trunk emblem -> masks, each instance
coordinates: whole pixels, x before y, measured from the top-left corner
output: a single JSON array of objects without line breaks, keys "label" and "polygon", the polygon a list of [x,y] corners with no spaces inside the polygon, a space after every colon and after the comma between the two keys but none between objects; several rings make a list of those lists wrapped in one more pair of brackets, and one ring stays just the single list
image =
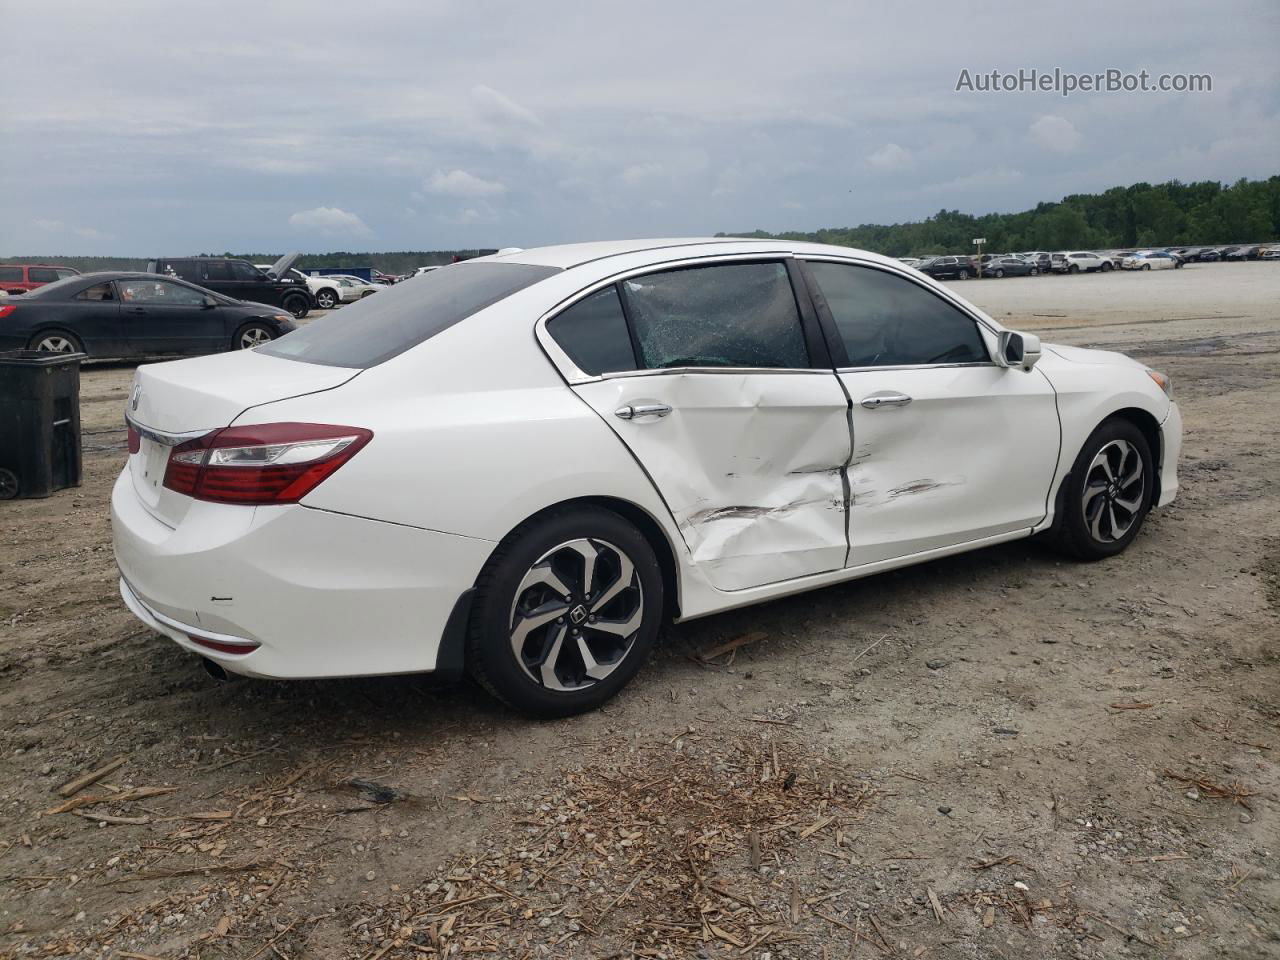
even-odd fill
[{"label": "trunk emblem", "polygon": [[133,412],[137,410],[141,397],[142,389],[140,384],[135,384],[132,393],[130,401],[130,408]]}]

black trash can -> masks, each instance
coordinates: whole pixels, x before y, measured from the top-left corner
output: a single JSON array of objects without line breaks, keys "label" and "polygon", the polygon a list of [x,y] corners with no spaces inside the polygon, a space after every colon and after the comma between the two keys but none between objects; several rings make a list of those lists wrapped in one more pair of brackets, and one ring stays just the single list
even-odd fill
[{"label": "black trash can", "polygon": [[67,354],[28,350],[0,351],[0,500],[17,497],[40,498],[50,496],[54,491],[81,485],[81,439],[79,402],[81,353]]}]

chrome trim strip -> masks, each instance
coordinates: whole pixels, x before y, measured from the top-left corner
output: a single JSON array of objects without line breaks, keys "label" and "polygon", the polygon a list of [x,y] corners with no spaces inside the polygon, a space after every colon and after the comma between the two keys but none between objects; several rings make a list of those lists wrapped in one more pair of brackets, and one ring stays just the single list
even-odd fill
[{"label": "chrome trim strip", "polygon": [[164,446],[173,447],[189,440],[205,436],[214,428],[178,433],[167,433],[145,426],[134,419],[126,412],[125,416],[126,424],[141,436]]},{"label": "chrome trim strip", "polygon": [[838,374],[883,371],[926,370],[990,367],[1001,367],[1002,365],[989,361],[984,362],[974,362],[927,364],[888,365],[837,368]]},{"label": "chrome trim strip", "polygon": [[221,634],[189,626],[159,613],[141,600],[137,593],[122,575],[121,580],[122,588],[128,591],[129,596],[152,617],[159,623],[185,635],[197,637],[222,644],[247,647],[246,653],[258,649],[261,645],[255,641],[232,635]]}]

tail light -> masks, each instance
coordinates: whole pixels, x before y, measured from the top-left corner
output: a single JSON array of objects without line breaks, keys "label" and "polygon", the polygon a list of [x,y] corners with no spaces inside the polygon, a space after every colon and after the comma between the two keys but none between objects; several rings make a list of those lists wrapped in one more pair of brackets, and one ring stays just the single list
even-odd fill
[{"label": "tail light", "polygon": [[278,423],[224,428],[172,448],[163,481],[165,487],[200,500],[249,505],[296,503],[359,451],[374,436],[368,429],[324,424]]},{"label": "tail light", "polygon": [[139,453],[140,449],[140,435],[131,424],[127,424],[128,452],[130,455]]},{"label": "tail light", "polygon": [[13,313],[16,309],[16,305],[4,305],[0,307],[0,319],[3,319]]}]

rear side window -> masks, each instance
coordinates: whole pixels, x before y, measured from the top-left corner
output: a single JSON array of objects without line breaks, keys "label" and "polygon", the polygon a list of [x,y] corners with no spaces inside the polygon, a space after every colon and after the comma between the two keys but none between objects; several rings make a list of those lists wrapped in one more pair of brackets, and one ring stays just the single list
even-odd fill
[{"label": "rear side window", "polygon": [[615,286],[611,285],[579,301],[562,312],[547,323],[547,331],[581,371],[594,375],[610,372],[628,371],[636,369],[636,362],[621,303]]},{"label": "rear side window", "polygon": [[214,282],[223,282],[231,279],[231,272],[227,262],[210,260],[199,264],[200,269],[194,282],[198,283],[203,281]]},{"label": "rear side window", "polygon": [[23,267],[5,267],[0,267],[0,282],[9,283],[19,283],[24,282]]},{"label": "rear side window", "polygon": [[37,283],[51,283],[59,279],[58,270],[51,268],[42,268],[32,267],[28,269],[28,277],[30,282]]},{"label": "rear side window", "polygon": [[485,263],[451,265],[384,289],[374,296],[352,303],[258,349],[261,353],[300,361],[354,368],[366,368],[388,360],[485,308],[560,271],[556,268],[513,263]]},{"label": "rear side window", "polygon": [[648,369],[690,367],[808,368],[809,359],[796,302],[785,266],[781,263],[735,263],[683,269],[631,278],[622,282],[643,367]]},{"label": "rear side window", "polygon": [[79,275],[77,271],[73,269],[64,268],[60,268],[55,271],[58,279],[65,279]]},{"label": "rear side window", "polygon": [[985,362],[990,359],[974,319],[920,284],[880,269],[827,262],[809,262],[808,267],[830,312],[846,350],[848,367],[863,367]]},{"label": "rear side window", "polygon": [[111,282],[106,282],[91,286],[77,294],[76,299],[94,301],[110,301],[115,299]]}]

